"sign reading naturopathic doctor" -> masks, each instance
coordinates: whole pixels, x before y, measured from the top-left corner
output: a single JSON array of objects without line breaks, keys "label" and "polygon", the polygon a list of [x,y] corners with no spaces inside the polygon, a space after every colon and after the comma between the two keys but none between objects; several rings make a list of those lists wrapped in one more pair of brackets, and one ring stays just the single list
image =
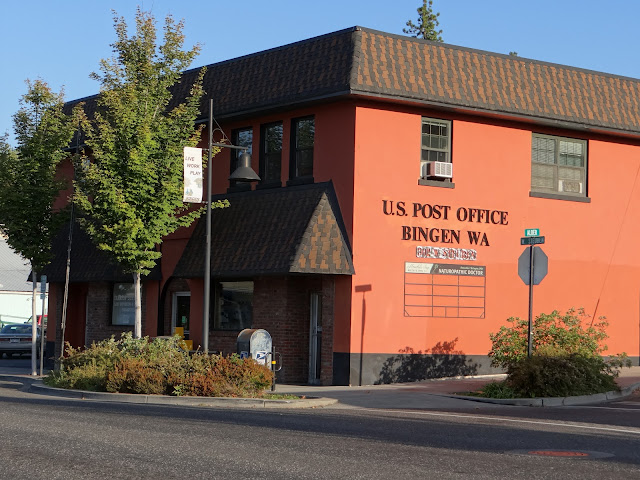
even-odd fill
[{"label": "sign reading naturopathic doctor", "polygon": [[184,149],[184,187],[183,202],[188,203],[201,203],[203,195],[202,160],[202,149],[198,148],[186,147]]},{"label": "sign reading naturopathic doctor", "polygon": [[409,317],[479,318],[485,318],[486,290],[486,266],[405,262],[404,274],[404,316]]},{"label": "sign reading naturopathic doctor", "polygon": [[[426,242],[453,245],[455,247],[429,246],[416,246],[416,258],[429,258],[472,261],[477,260],[477,251],[474,247],[491,245],[487,235],[482,229],[482,225],[508,225],[508,212],[504,211],[469,207],[454,207],[447,205],[434,205],[415,202],[411,203],[402,201],[384,200],[382,207],[384,215],[415,218],[429,220],[429,224],[415,226],[401,225],[401,240],[405,241]],[[467,230],[453,229],[444,227],[440,224],[451,220],[466,223],[474,227]],[[463,248],[457,247],[466,244],[472,248]]]}]

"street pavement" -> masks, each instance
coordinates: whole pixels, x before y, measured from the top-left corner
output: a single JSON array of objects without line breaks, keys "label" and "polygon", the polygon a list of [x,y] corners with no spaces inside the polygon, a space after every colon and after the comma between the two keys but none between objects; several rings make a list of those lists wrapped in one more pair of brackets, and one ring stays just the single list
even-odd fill
[{"label": "street pavement", "polygon": [[[291,394],[307,398],[307,402],[243,402],[239,399],[221,399],[215,406],[260,407],[274,407],[291,408],[329,406],[340,408],[361,408],[406,410],[423,409],[464,409],[484,399],[465,397],[465,393],[479,390],[488,383],[502,379],[505,375],[489,375],[472,377],[436,379],[411,383],[362,386],[335,386],[277,385],[275,393],[282,394]],[[630,397],[633,391],[640,388],[640,365],[622,370],[617,382],[623,392],[609,398],[604,394],[582,397],[572,402],[560,399],[547,399],[536,403],[528,399],[520,403],[511,401],[492,402],[483,406],[488,407],[507,404],[526,406],[540,406],[587,405]],[[197,399],[185,397],[167,397],[160,399],[156,396],[149,396],[94,393],[81,395],[81,398],[140,403],[200,404]],[[28,381],[35,380],[30,375],[30,359],[26,357],[18,359],[0,359],[0,380],[15,377]],[[73,391],[48,392],[62,396],[74,396]],[[33,390],[40,394],[47,394],[47,390],[40,388],[37,381]],[[211,404],[214,400],[209,400],[206,404]],[[574,400],[578,397],[567,397]],[[323,399],[322,403],[316,399]]]}]

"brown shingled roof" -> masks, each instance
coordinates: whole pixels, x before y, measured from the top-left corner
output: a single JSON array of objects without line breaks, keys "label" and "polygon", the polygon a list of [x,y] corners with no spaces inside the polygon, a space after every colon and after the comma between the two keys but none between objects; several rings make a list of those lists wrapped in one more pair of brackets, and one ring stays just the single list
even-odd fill
[{"label": "brown shingled roof", "polygon": [[[70,265],[70,282],[118,282],[131,283],[133,279],[132,274],[123,272],[110,254],[95,247],[87,233],[76,223],[72,234]],[[53,257],[51,263],[45,267],[41,273],[48,276],[48,282],[59,283],[65,282],[66,273],[67,251],[69,236],[69,224],[66,224],[57,234],[52,243],[52,249]],[[159,263],[158,261],[148,276],[143,276],[143,280],[157,280],[161,278]]]},{"label": "brown shingled roof", "polygon": [[[636,135],[640,134],[640,80],[554,64],[385,33],[359,27],[347,29],[207,66],[204,86],[208,96],[214,98],[214,113],[218,120],[302,105],[326,99],[354,95],[504,116],[513,116],[538,122]],[[186,71],[174,90],[176,103],[183,100],[200,69]],[[93,110],[96,96],[85,99],[89,113]],[[208,119],[208,102],[203,102],[201,119]]]},{"label": "brown shingled roof", "polygon": [[352,92],[428,103],[438,106],[474,110],[591,127],[640,134],[640,80],[622,77],[592,71],[505,55],[492,53],[363,29],[355,31],[355,50],[360,52],[354,67],[351,85]]},{"label": "brown shingled roof", "polygon": [[[353,274],[351,251],[332,183],[328,182],[291,187],[231,193],[215,196],[213,200],[227,198],[231,207],[212,210],[211,275],[217,277],[237,277],[259,275],[301,273],[342,274]],[[196,278],[204,276],[205,220],[201,217],[174,272],[174,276],[182,278]]]}]

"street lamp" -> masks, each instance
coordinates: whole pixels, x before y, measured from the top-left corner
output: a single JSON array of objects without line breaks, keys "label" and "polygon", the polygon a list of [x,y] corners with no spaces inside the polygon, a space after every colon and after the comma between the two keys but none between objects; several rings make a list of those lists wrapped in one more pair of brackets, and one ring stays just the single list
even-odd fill
[{"label": "street lamp", "polygon": [[211,272],[211,206],[212,184],[212,147],[215,146],[223,148],[229,148],[237,150],[242,150],[238,160],[238,166],[234,172],[230,175],[229,180],[248,182],[259,181],[260,178],[251,167],[251,156],[247,153],[248,147],[243,147],[220,143],[212,143],[213,131],[213,99],[210,99],[209,108],[208,145],[207,182],[207,194],[209,198],[206,203],[206,240],[204,286],[203,327],[203,352],[208,354],[209,334],[210,290]]}]

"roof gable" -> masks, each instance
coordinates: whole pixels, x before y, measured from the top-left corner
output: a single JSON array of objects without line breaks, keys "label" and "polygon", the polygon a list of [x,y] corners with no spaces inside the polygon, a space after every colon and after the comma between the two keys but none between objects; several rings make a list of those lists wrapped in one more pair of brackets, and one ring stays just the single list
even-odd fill
[{"label": "roof gable", "polygon": [[[226,197],[230,203],[230,207],[212,210],[211,227],[211,275],[218,277],[241,277],[296,273],[353,274],[353,267],[350,248],[331,182],[300,186],[231,193],[214,196],[213,200]],[[200,218],[174,272],[174,276],[184,278],[196,278],[205,276],[203,263],[206,239],[206,222]]]}]

